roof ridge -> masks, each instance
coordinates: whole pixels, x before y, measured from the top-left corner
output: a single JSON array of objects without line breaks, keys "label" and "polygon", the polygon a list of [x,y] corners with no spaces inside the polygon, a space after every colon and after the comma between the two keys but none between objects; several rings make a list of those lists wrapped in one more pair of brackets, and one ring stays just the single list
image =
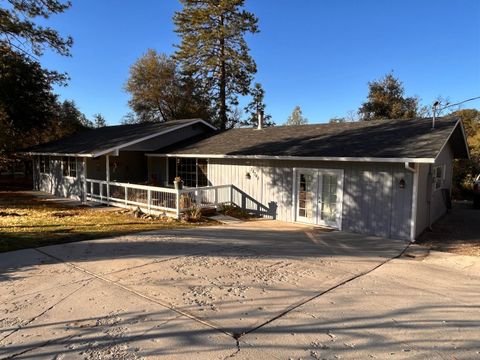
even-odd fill
[{"label": "roof ridge", "polygon": [[[416,118],[412,118],[404,119],[400,118],[392,119],[385,119],[363,120],[354,121],[338,122],[314,123],[293,125],[289,125],[285,124],[266,127],[263,127],[262,130],[271,129],[289,128],[312,127],[346,127],[350,125],[362,125],[366,126],[376,124],[388,122],[397,122],[416,121],[432,121],[432,117],[418,117]],[[457,118],[459,117],[447,115],[440,117],[436,117],[436,121],[459,119]],[[243,127],[228,129],[226,130],[258,130],[258,127]]]}]

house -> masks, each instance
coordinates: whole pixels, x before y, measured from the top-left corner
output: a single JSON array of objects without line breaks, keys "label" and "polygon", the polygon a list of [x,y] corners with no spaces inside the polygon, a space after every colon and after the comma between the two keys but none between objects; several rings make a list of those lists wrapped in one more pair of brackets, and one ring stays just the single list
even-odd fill
[{"label": "house", "polygon": [[[37,146],[27,151],[34,156],[35,188],[63,196],[73,196],[125,207],[140,206],[148,211],[170,211],[176,216],[193,206],[208,206],[231,203],[269,218],[335,228],[347,231],[412,241],[447,211],[450,201],[453,159],[468,158],[469,154],[462,122],[455,118],[439,118],[432,129],[432,119],[384,120],[363,122],[233,129],[220,132],[201,119],[172,121],[166,123],[113,126],[87,131],[59,141]],[[183,189],[173,188],[175,176],[183,180]]]}]

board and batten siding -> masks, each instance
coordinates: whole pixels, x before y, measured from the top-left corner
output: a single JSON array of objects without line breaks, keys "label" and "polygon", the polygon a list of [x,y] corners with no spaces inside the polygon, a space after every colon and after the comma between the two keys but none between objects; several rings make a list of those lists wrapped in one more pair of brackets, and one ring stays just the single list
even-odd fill
[{"label": "board and batten siding", "polygon": [[83,158],[77,158],[77,177],[63,176],[61,157],[50,157],[50,173],[40,173],[40,160],[38,156],[35,156],[33,161],[34,167],[34,189],[46,192],[60,197],[71,198],[78,200],[81,200],[83,193],[82,182],[83,162]]},{"label": "board and batten siding", "polygon": [[[438,156],[434,164],[419,164],[417,208],[416,224],[415,233],[415,238],[423,232],[432,224],[447,212],[446,200],[441,189],[450,190],[452,185],[453,165],[454,154],[450,143],[447,143]],[[440,189],[434,189],[432,172],[435,166],[445,166],[444,181]]]},{"label": "board and batten siding", "polygon": [[[234,198],[234,202],[245,207],[249,210],[258,211],[267,217],[290,222],[295,222],[294,185],[294,168],[331,169],[344,169],[343,210],[342,229],[348,231],[391,238],[410,239],[412,203],[413,173],[405,169],[403,163],[330,162],[308,161],[258,160],[228,159],[209,159],[208,179],[212,185],[232,184],[249,196],[247,200],[243,205],[238,203],[241,194]],[[405,188],[400,188],[399,183],[402,178],[405,182]]]}]

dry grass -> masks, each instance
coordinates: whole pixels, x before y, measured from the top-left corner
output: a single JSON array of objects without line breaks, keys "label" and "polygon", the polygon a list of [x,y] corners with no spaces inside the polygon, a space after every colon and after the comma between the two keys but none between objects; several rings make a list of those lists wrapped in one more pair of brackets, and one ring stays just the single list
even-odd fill
[{"label": "dry grass", "polygon": [[177,221],[172,219],[167,220],[140,219],[114,208],[71,207],[46,201],[21,191],[0,191],[0,252],[82,240],[106,237],[144,231],[177,227],[195,226],[194,225]]}]

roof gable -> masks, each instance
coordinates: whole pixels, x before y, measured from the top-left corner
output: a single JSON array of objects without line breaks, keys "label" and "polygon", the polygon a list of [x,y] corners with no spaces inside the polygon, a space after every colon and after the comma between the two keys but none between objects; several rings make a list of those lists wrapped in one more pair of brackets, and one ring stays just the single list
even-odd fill
[{"label": "roof gable", "polygon": [[132,148],[140,143],[147,143],[141,150],[148,151],[152,151],[170,143],[162,145],[159,136],[176,131],[180,131],[186,127],[198,125],[204,127],[203,132],[213,131],[216,128],[201,119],[189,119],[187,120],[178,120],[161,123],[146,123],[127,125],[110,126],[79,132],[68,137],[44,144],[38,145],[23,151],[32,154],[72,155],[83,156],[99,156],[107,153],[125,148]]}]

